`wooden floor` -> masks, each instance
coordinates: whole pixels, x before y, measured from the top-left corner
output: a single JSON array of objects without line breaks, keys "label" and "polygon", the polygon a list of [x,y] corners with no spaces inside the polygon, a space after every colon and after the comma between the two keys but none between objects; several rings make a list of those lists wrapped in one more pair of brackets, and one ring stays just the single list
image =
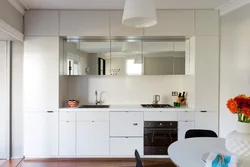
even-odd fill
[{"label": "wooden floor", "polygon": [[0,167],[7,161],[5,160],[0,160]]},{"label": "wooden floor", "polygon": [[0,164],[0,167],[13,167],[17,167],[18,165],[23,159],[22,158],[20,159],[12,159],[7,161],[3,164],[2,165],[2,166]]},{"label": "wooden floor", "polygon": [[[135,167],[135,160],[133,159],[118,159],[114,160],[104,159],[103,160],[99,159],[93,160],[95,159],[87,160],[71,159],[65,160],[61,160],[55,159],[53,160],[24,160],[16,167]],[[175,167],[175,165],[173,165],[169,159],[149,159],[151,160],[146,159],[148,160],[143,160],[144,166],[145,167]]]}]

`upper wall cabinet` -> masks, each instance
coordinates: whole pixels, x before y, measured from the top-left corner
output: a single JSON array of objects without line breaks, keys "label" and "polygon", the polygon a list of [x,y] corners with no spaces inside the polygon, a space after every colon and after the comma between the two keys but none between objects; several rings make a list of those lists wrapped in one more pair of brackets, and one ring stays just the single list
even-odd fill
[{"label": "upper wall cabinet", "polygon": [[195,13],[195,35],[219,35],[219,16],[218,11],[214,10],[196,10]]},{"label": "upper wall cabinet", "polygon": [[128,27],[122,24],[122,21],[123,11],[111,11],[110,14],[110,36],[143,36],[143,29],[141,28],[136,28]]},{"label": "upper wall cabinet", "polygon": [[60,35],[63,36],[109,36],[109,21],[109,11],[60,11],[60,25],[59,23],[60,29]]},{"label": "upper wall cabinet", "polygon": [[59,22],[59,12],[54,10],[53,11],[45,10],[29,10],[31,11],[27,11],[26,10],[24,19],[25,23],[25,27],[24,31],[25,35],[29,35],[48,36],[58,36],[59,34],[58,28]]},{"label": "upper wall cabinet", "polygon": [[158,23],[154,26],[149,28],[145,28],[144,31],[144,35],[147,36],[193,36],[194,34],[194,11],[192,10],[159,10],[158,12],[157,10]]}]

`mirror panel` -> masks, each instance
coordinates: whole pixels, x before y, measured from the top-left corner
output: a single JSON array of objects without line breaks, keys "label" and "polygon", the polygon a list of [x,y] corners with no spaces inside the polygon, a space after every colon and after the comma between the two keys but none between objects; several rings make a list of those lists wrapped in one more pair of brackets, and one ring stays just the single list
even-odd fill
[{"label": "mirror panel", "polygon": [[142,39],[137,38],[133,39],[128,39],[100,40],[96,39],[86,40],[88,39],[80,40],[64,40],[64,75],[185,75],[185,67],[189,49],[184,39],[173,39],[169,38],[165,39]]}]

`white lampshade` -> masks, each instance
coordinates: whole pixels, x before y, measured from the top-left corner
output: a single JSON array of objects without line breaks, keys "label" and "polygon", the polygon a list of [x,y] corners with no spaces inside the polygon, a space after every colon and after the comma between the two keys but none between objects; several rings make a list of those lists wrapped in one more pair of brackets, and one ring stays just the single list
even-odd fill
[{"label": "white lampshade", "polygon": [[153,26],[157,24],[157,18],[155,5],[154,0],[126,0],[124,10],[122,22],[125,25],[130,27],[143,28],[149,27]]},{"label": "white lampshade", "polygon": [[136,53],[141,52],[141,48],[140,43],[136,41],[137,42],[126,42],[123,44],[122,51],[124,53]]}]

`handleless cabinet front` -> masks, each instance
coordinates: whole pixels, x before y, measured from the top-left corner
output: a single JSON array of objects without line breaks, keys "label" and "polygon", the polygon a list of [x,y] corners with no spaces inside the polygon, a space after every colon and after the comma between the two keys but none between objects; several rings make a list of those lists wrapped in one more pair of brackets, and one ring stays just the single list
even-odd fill
[{"label": "handleless cabinet front", "polygon": [[110,112],[110,136],[113,137],[127,137],[132,136],[139,137],[143,136],[143,112]]}]

